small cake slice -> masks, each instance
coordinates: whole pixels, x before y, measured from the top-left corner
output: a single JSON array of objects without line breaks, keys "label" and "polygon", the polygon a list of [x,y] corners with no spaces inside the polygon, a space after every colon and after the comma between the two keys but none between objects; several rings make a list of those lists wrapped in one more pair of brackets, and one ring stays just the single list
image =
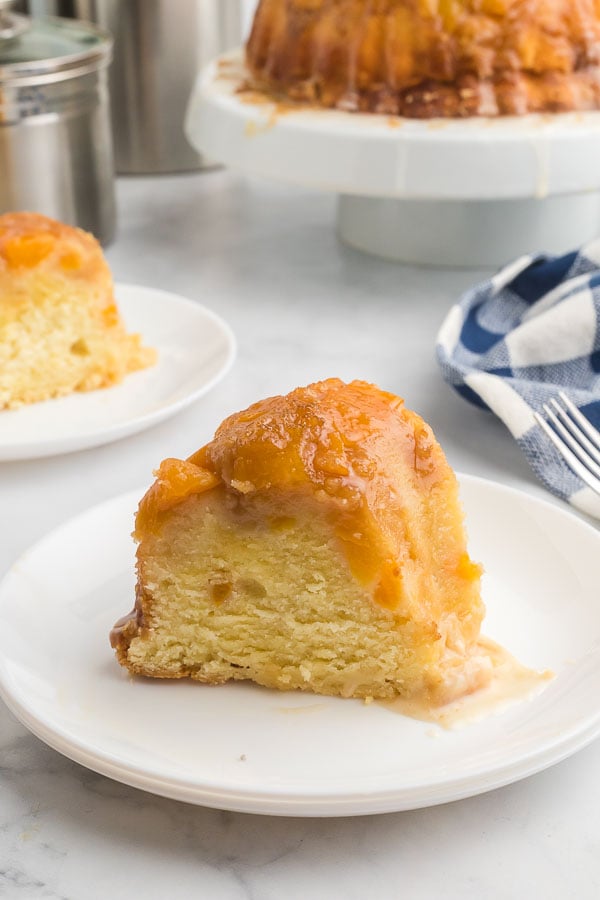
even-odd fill
[{"label": "small cake slice", "polygon": [[365,698],[419,697],[438,703],[480,687],[491,675],[477,644],[484,609],[480,594],[480,567],[471,561],[467,552],[457,481],[430,428],[397,397],[368,384],[331,379],[256,404],[224,421],[212,441],[187,460],[166,459],[161,465],[155,482],[141,501],[136,522],[138,577],[135,610],[116,624],[110,636],[119,661],[133,673],[164,678],[189,677],[208,684],[247,679],[272,688]]},{"label": "small cake slice", "polygon": [[92,235],[35,213],[11,213],[0,216],[0,409],[11,408],[79,391],[88,391],[118,383],[130,372],[154,364],[156,357],[155,351],[142,346],[140,336],[127,334],[115,303],[112,278],[99,244]]}]

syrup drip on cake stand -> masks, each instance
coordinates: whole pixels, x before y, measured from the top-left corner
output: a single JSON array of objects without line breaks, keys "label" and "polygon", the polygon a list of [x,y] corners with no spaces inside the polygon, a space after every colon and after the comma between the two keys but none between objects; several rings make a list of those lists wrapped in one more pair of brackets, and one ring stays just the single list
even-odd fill
[{"label": "syrup drip on cake stand", "polygon": [[186,130],[189,140],[198,150],[231,167],[310,188],[339,193],[337,227],[342,241],[371,254],[407,263],[471,267],[498,266],[527,252],[563,253],[596,237],[600,229],[600,112],[454,120],[410,120],[394,117],[298,107],[247,89],[248,77],[243,64],[243,51],[238,50],[221,57],[199,76],[188,107]]}]

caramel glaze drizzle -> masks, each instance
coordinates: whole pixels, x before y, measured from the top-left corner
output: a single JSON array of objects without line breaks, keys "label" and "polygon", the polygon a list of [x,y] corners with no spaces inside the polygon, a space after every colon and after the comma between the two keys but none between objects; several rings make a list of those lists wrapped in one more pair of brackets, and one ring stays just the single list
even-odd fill
[{"label": "caramel glaze drizzle", "polygon": [[536,112],[593,109],[600,107],[600,16],[597,2],[564,0],[442,0],[429,4],[416,0],[261,0],[255,16],[246,54],[248,67],[259,90],[282,92],[294,101],[353,112],[360,111],[419,118],[512,115]]}]

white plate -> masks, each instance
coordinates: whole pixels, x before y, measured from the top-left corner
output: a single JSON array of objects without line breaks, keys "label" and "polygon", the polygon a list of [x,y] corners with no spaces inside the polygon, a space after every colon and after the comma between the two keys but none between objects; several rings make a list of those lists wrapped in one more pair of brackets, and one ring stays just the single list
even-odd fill
[{"label": "white plate", "polygon": [[451,731],[404,717],[378,705],[312,695],[278,693],[247,684],[212,687],[181,681],[133,680],[116,664],[107,637],[113,622],[133,605],[133,549],[129,536],[140,491],[125,495],[91,510],[46,537],[16,563],[0,587],[0,693],[20,720],[43,740],[72,759],[112,778],[162,795],[218,808],[282,815],[347,815],[394,811],[435,804],[483,792],[534,773],[566,757],[600,733],[600,604],[597,599],[600,533],[563,510],[519,492],[474,477],[461,478],[474,556],[485,563],[486,633],[508,647],[525,664],[557,673],[542,693],[483,720]]},{"label": "white plate", "polygon": [[201,305],[164,291],[134,285],[116,284],[115,289],[118,306],[129,331],[140,333],[145,344],[158,349],[158,362],[153,367],[128,375],[120,385],[101,390],[76,394],[7,411],[0,411],[0,461],[36,458],[80,450],[114,441],[158,423],[187,406],[211,389],[228,371],[235,357],[236,342],[229,326],[215,314]]}]

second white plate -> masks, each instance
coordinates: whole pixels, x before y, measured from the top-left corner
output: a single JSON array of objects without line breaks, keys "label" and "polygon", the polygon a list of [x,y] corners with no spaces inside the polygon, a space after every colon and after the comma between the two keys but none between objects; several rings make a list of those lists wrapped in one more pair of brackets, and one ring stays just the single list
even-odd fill
[{"label": "second white plate", "polygon": [[530,775],[570,755],[600,734],[600,604],[597,599],[600,533],[563,510],[519,492],[476,478],[463,476],[461,483],[474,556],[485,564],[484,594],[488,609],[484,632],[503,644],[523,662],[538,669],[552,668],[557,676],[539,695],[483,720],[450,731],[396,714],[379,705],[296,693],[284,694],[243,683],[213,687],[193,683],[132,678],[116,663],[107,638],[114,621],[132,606],[134,592],[132,518],[141,492],[135,491],[93,509],[48,535],[17,562],[0,586],[0,694],[23,723],[48,744],[85,766],[123,782],[162,795],[218,808],[282,815],[335,816],[395,811],[431,805],[480,793]]},{"label": "second white plate", "polygon": [[153,367],[128,375],[121,384],[106,389],[76,394],[0,413],[0,461],[36,458],[70,452],[104,444],[140,431],[169,417],[193,402],[213,387],[229,370],[235,357],[236,341],[230,328],[220,317],[201,305],[165,291],[135,285],[117,284],[115,288],[117,302],[128,331],[140,333],[145,344],[158,349],[158,361]]}]

